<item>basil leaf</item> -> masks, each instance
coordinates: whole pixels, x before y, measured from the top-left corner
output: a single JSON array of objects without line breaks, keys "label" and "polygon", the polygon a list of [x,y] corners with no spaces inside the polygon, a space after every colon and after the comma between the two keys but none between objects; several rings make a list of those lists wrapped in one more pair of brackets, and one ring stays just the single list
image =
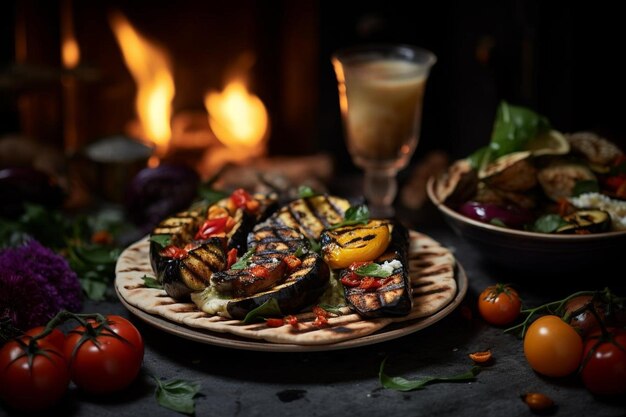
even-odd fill
[{"label": "basil leaf", "polygon": [[533,225],[531,230],[536,232],[543,233],[551,233],[555,231],[559,228],[567,224],[567,222],[560,216],[556,214],[548,214],[542,216],[537,219]]},{"label": "basil leaf", "polygon": [[384,388],[399,391],[410,391],[423,389],[428,384],[447,382],[465,382],[474,381],[481,370],[479,366],[472,367],[469,371],[459,374],[447,377],[427,377],[417,380],[410,380],[400,377],[390,377],[384,373],[384,366],[387,359],[386,357],[381,364],[379,372],[379,379],[381,384]]},{"label": "basil leaf", "polygon": [[149,275],[145,275],[141,278],[144,282],[144,286],[147,288],[151,288],[162,289],[163,287],[156,278],[148,276]]},{"label": "basil leaf", "polygon": [[529,141],[540,134],[550,129],[550,123],[546,118],[525,107],[511,105],[503,100],[498,108],[494,122],[491,138],[490,146],[491,151],[490,162],[504,155],[514,152],[523,150]]},{"label": "basil leaf", "polygon": [[340,222],[327,228],[331,230],[344,226],[360,224],[365,224],[369,221],[370,217],[370,213],[367,205],[362,204],[357,206],[351,206],[346,212],[344,216],[344,221]]},{"label": "basil leaf", "polygon": [[248,266],[250,262],[250,258],[252,257],[254,253],[254,249],[250,249],[235,262],[231,267],[231,269],[238,270],[244,269]]},{"label": "basil leaf", "polygon": [[317,195],[311,187],[302,185],[298,187],[298,194],[300,198],[305,198],[312,197],[316,195]]},{"label": "basil leaf", "polygon": [[193,414],[195,411],[195,403],[194,398],[199,392],[201,388],[201,384],[196,382],[191,382],[180,379],[173,379],[165,381],[161,381],[153,376],[157,384],[155,392],[155,397],[159,405],[165,408],[185,414]]},{"label": "basil leaf", "polygon": [[258,321],[262,321],[265,317],[270,316],[281,316],[282,314],[278,302],[275,298],[270,298],[265,302],[258,307],[250,311],[245,317],[242,321],[245,324],[249,324]]},{"label": "basil leaf", "polygon": [[309,252],[305,246],[299,246],[294,253],[294,256],[299,258]]},{"label": "basil leaf", "polygon": [[480,148],[470,155],[468,158],[470,166],[476,170],[480,170],[488,164],[491,159],[491,150],[490,146],[485,146]]},{"label": "basil leaf", "polygon": [[393,273],[384,269],[378,264],[374,263],[363,265],[354,270],[357,275],[364,276],[384,278],[388,277]]},{"label": "basil leaf", "polygon": [[158,244],[162,247],[164,248],[170,244],[171,242],[171,235],[165,234],[159,234],[155,235],[151,235],[149,239],[152,242],[154,242]]},{"label": "basil leaf", "polygon": [[323,303],[322,303],[318,305],[318,306],[326,311],[327,311],[333,314],[339,315],[343,315],[342,308],[343,307],[345,307],[345,305],[337,305],[335,306]]},{"label": "basil leaf", "polygon": [[89,299],[95,301],[101,301],[105,299],[106,293],[108,287],[107,283],[102,281],[103,280],[98,279],[97,274],[89,274],[79,278],[80,283],[83,290]]},{"label": "basil leaf", "polygon": [[576,197],[582,194],[588,193],[599,192],[599,183],[595,180],[580,180],[576,182],[574,187],[572,191],[572,196]]}]

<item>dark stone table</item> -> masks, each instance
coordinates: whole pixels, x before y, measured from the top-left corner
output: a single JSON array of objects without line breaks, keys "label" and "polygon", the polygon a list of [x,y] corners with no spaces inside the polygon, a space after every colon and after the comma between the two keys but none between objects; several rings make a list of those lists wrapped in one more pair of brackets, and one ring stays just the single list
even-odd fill
[{"label": "dark stone table", "polygon": [[[90,398],[72,386],[64,401],[54,410],[56,415],[73,416],[170,416],[179,414],[159,406],[154,398],[155,385],[150,375],[164,379],[179,378],[202,383],[201,395],[196,399],[196,416],[261,416],[268,417],[291,416],[516,416],[533,415],[519,396],[527,392],[541,392],[551,397],[558,405],[552,414],[563,416],[626,416],[626,400],[620,399],[611,401],[594,398],[576,378],[550,379],[534,373],[525,360],[521,339],[482,322],[475,308],[477,295],[486,285],[497,282],[513,282],[527,306],[534,306],[563,297],[578,290],[604,288],[600,276],[581,281],[562,276],[545,277],[490,267],[475,249],[454,234],[430,206],[413,217],[415,227],[451,249],[467,273],[470,286],[463,304],[471,309],[473,316],[470,321],[458,308],[442,320],[427,328],[397,339],[359,348],[322,352],[298,353],[279,353],[236,350],[194,342],[166,333],[143,322],[126,310],[119,301],[87,302],[84,311],[119,314],[129,318],[139,329],[145,338],[145,358],[141,375],[129,389],[106,398]],[[381,362],[386,357],[388,374],[412,379],[425,376],[448,376],[469,370],[473,366],[467,354],[491,348],[495,360],[471,382],[433,384],[420,391],[400,392],[384,389],[379,382],[378,373]]]}]

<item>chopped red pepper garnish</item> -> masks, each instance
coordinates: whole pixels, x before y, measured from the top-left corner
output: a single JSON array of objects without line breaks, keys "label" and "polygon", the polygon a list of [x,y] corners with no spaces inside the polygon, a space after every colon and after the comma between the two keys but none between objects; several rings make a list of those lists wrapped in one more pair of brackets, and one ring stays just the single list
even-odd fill
[{"label": "chopped red pepper garnish", "polygon": [[561,217],[565,216],[569,214],[573,211],[573,205],[566,199],[568,198],[560,198],[558,201],[558,213]]},{"label": "chopped red pepper garnish", "polygon": [[250,213],[257,213],[260,208],[260,204],[258,200],[253,199],[245,203],[245,210]]},{"label": "chopped red pepper garnish", "polygon": [[206,220],[199,229],[195,236],[195,240],[205,240],[220,233],[225,233],[227,224],[229,217],[217,217],[219,218],[210,219]]},{"label": "chopped red pepper garnish", "polygon": [[246,191],[242,187],[233,191],[230,197],[230,199],[233,203],[236,208],[244,208],[249,201],[253,200],[252,196]]},{"label": "chopped red pepper garnish", "polygon": [[340,280],[343,285],[349,287],[357,287],[360,285],[361,279],[353,272],[348,272],[342,276]]},{"label": "chopped red pepper garnish", "polygon": [[236,248],[231,248],[227,254],[227,269],[230,269],[233,264],[237,261],[237,258],[238,252]]},{"label": "chopped red pepper garnish", "polygon": [[348,268],[349,271],[352,272],[356,271],[356,270],[362,266],[367,265],[373,263],[370,261],[356,261],[358,262],[353,262]]},{"label": "chopped red pepper garnish", "polygon": [[328,320],[326,317],[322,316],[316,316],[316,318],[313,322],[312,324],[317,327],[319,328],[324,327],[327,325],[328,325]]},{"label": "chopped red pepper garnish", "polygon": [[292,315],[289,315],[284,317],[284,322],[290,325],[295,328],[298,328],[299,326],[298,318],[297,317]]},{"label": "chopped red pepper garnish", "polygon": [[299,258],[293,255],[288,255],[283,258],[283,262],[286,264],[288,271],[292,271],[296,269],[301,266],[302,262]]},{"label": "chopped red pepper garnish", "polygon": [[373,277],[364,277],[361,281],[358,288],[366,290],[371,290],[379,288],[383,285],[382,281]]},{"label": "chopped red pepper garnish", "polygon": [[285,321],[283,319],[279,318],[266,318],[268,319],[265,319],[267,327],[280,327],[284,325],[285,323]]},{"label": "chopped red pepper garnish", "polygon": [[314,320],[312,324],[317,327],[323,327],[327,325],[328,323],[328,318],[330,314],[329,312],[318,306],[314,306],[311,311],[316,315],[316,319]]},{"label": "chopped red pepper garnish", "polygon": [[330,313],[326,310],[319,306],[315,306],[312,308],[312,312],[317,316],[321,316],[328,317],[330,316]]},{"label": "chopped red pepper garnish", "polygon": [[255,265],[250,268],[249,271],[251,274],[257,277],[264,278],[269,278],[270,274],[270,272],[265,266],[261,265]]},{"label": "chopped red pepper garnish", "polygon": [[178,247],[174,245],[169,245],[159,252],[160,256],[176,259],[184,259],[188,257],[189,255],[187,251],[187,250]]}]

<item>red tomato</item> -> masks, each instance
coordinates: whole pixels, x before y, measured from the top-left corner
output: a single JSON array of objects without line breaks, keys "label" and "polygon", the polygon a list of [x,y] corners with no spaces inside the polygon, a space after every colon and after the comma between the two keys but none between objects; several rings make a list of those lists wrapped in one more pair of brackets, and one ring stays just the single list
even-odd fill
[{"label": "red tomato", "polygon": [[524,354],[531,367],[538,373],[552,377],[561,377],[566,376],[576,371],[580,363],[583,352],[582,339],[576,331],[559,317],[555,315],[546,315],[537,319],[528,327],[524,339]]},{"label": "red tomato", "polygon": [[30,348],[25,345],[30,340],[27,338],[20,338],[23,344],[16,340],[10,341],[4,345],[0,351],[0,396],[9,406],[22,411],[39,411],[50,407],[59,401],[65,393],[68,387],[70,379],[67,364],[62,352],[50,343],[44,340],[37,342],[38,350],[32,354],[32,361],[30,361],[27,352]]},{"label": "red tomato", "polygon": [[248,192],[241,188],[234,190],[231,195],[230,198],[235,207],[240,208],[245,207],[247,202],[251,201],[253,199],[252,197]]},{"label": "red tomato", "polygon": [[[65,336],[63,332],[56,328],[54,328],[50,334],[49,334],[40,340],[46,341],[51,344],[55,347],[62,352],[64,348],[65,342]],[[25,335],[28,336],[34,337],[38,335],[44,331],[45,326],[37,326],[25,332]]]},{"label": "red tomato", "polygon": [[91,320],[88,325],[96,331],[95,339],[88,339],[81,343],[81,339],[86,330],[84,326],[79,326],[68,333],[65,349],[65,355],[68,360],[72,381],[80,388],[87,392],[99,394],[117,391],[127,387],[137,376],[141,367],[144,351],[144,345],[142,337],[138,330],[131,322],[120,316],[111,315],[106,316],[108,329],[98,325]]},{"label": "red tomato", "polygon": [[622,395],[626,394],[626,330],[614,330],[610,332],[612,340],[601,340],[598,334],[589,337],[585,344],[584,355],[585,361],[581,373],[582,380],[586,388],[594,394],[606,396],[613,395]]},{"label": "red tomato", "polygon": [[[600,329],[600,324],[595,315],[589,310],[594,309],[602,321],[604,320],[605,314],[603,305],[599,302],[594,302],[592,295],[581,295],[581,296],[575,297],[568,301],[565,306],[565,314],[571,315],[569,322],[570,325],[584,338]],[[574,316],[573,314],[578,311],[582,311]]]},{"label": "red tomato", "polygon": [[519,316],[521,308],[521,301],[517,292],[511,287],[505,284],[498,284],[486,287],[480,295],[478,301],[478,309],[482,318],[490,324],[500,326],[510,324]]}]

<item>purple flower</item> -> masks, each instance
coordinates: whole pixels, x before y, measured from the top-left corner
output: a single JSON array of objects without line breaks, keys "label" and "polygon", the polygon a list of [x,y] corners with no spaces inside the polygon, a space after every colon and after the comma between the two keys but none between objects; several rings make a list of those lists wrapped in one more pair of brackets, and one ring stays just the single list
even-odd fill
[{"label": "purple flower", "polygon": [[33,239],[19,247],[0,250],[0,317],[9,317],[15,327],[24,330],[47,323],[57,312],[63,309],[78,312],[82,307],[82,290],[78,279],[75,273],[64,258]]}]

